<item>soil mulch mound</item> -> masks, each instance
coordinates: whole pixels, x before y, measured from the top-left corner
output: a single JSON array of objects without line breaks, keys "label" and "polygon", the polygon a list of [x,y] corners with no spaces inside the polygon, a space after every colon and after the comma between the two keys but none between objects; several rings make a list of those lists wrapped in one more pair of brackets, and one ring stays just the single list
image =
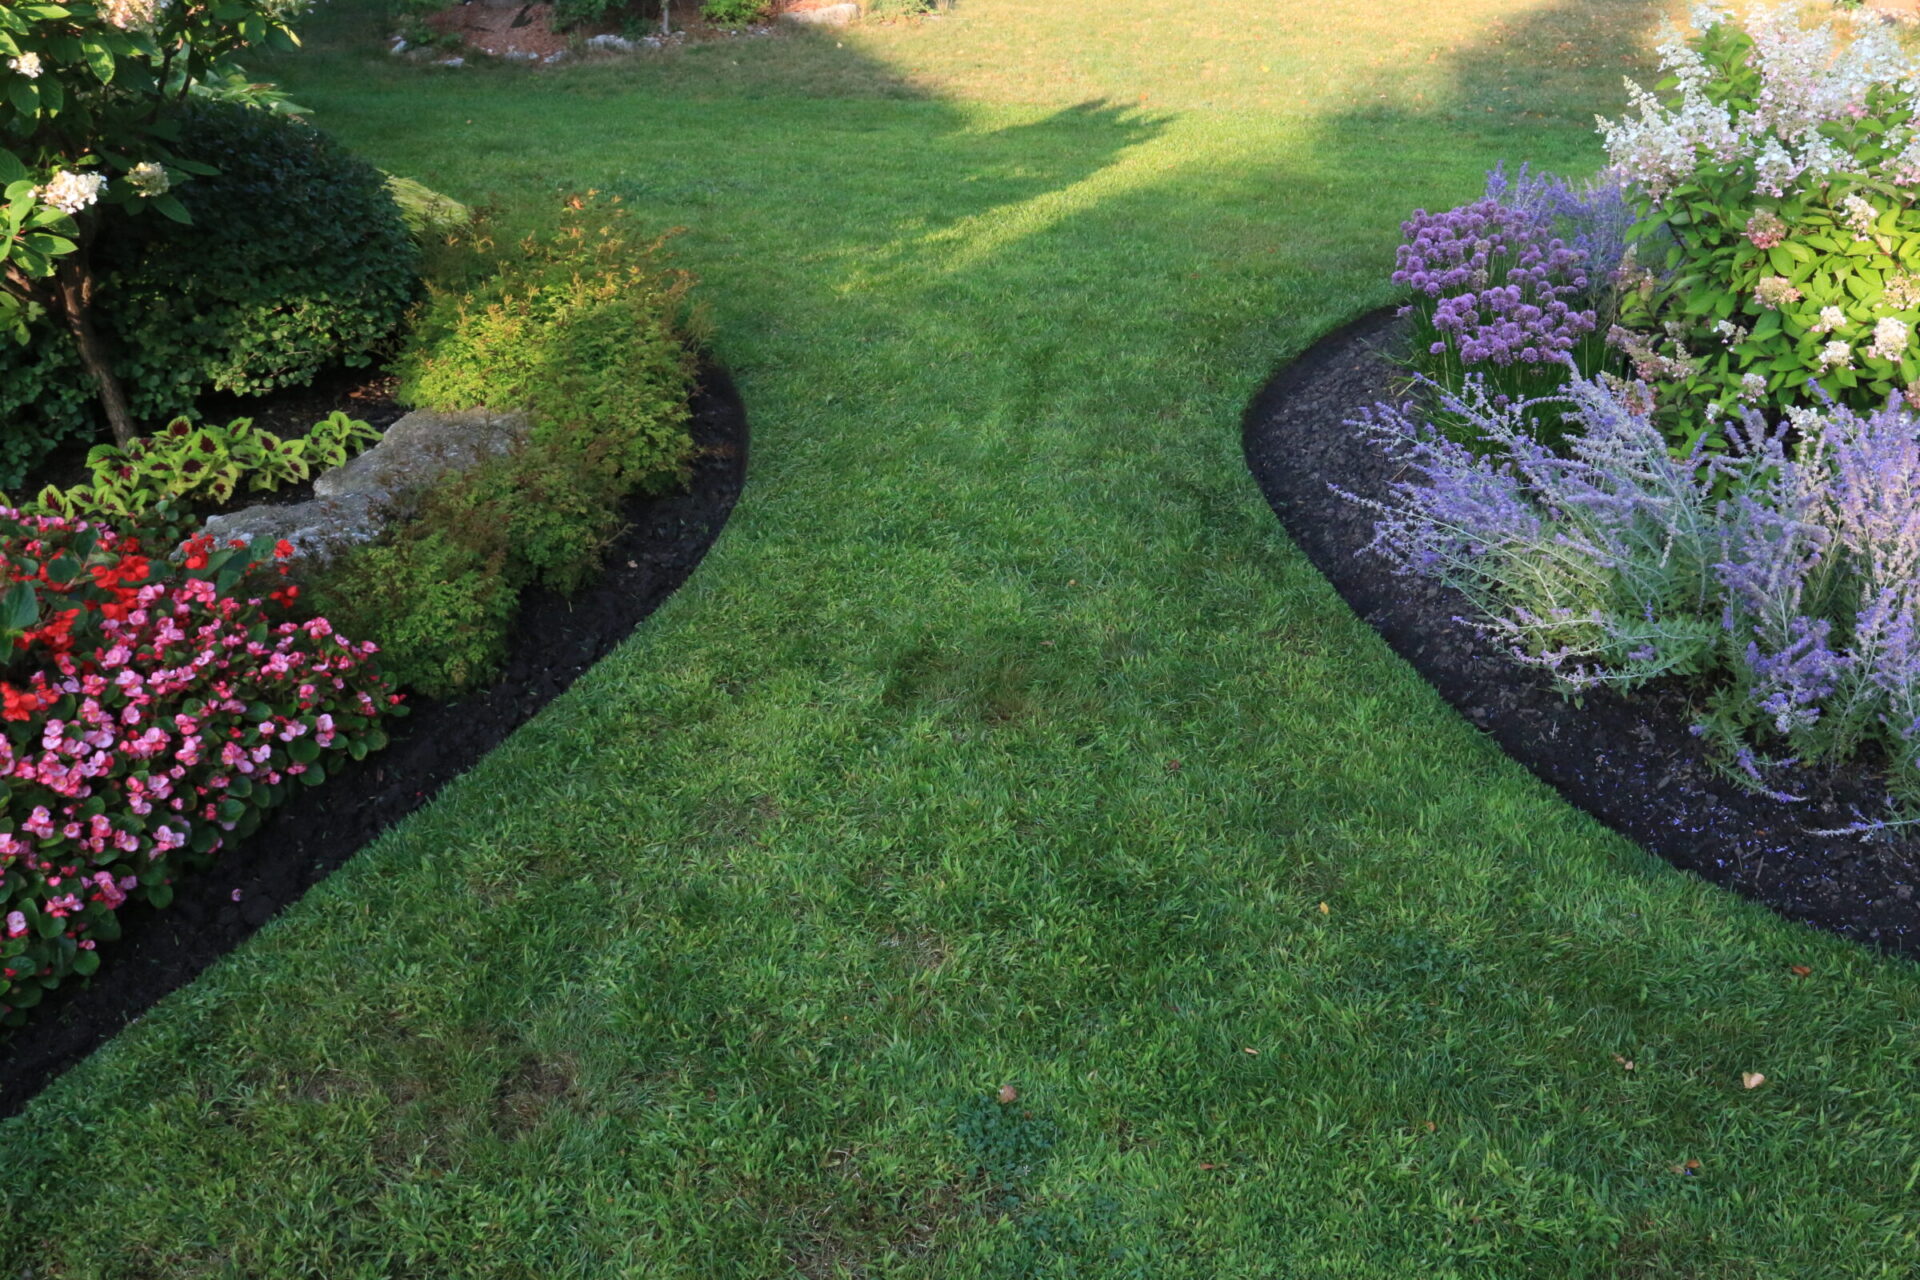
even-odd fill
[{"label": "soil mulch mound", "polygon": [[1374,513],[1329,491],[1333,484],[1365,498],[1384,500],[1400,466],[1346,423],[1367,405],[1396,398],[1394,357],[1405,350],[1404,329],[1383,311],[1333,333],[1277,374],[1248,407],[1243,423],[1243,446],[1250,470],[1290,535],[1351,606],[1461,714],[1570,802],[1669,862],[1799,921],[1903,955],[1920,958],[1920,842],[1907,838],[1814,835],[1886,813],[1885,793],[1866,770],[1802,771],[1786,789],[1807,799],[1792,805],[1750,791],[1715,768],[1706,746],[1691,734],[1693,690],[1675,681],[1631,694],[1591,693],[1578,706],[1558,694],[1541,673],[1516,666],[1495,644],[1458,619],[1470,612],[1464,597],[1424,579],[1393,574],[1382,559],[1363,551],[1373,534]]},{"label": "soil mulch mound", "polygon": [[744,408],[727,374],[708,367],[692,405],[697,457],[689,492],[630,501],[626,529],[608,549],[600,581],[569,598],[534,590],[524,597],[505,672],[495,686],[453,704],[411,699],[412,714],[390,722],[391,744],[360,762],[329,763],[329,779],[269,813],[257,833],[221,854],[214,866],[179,881],[173,903],[165,912],[134,904],[122,912],[123,938],[101,946],[102,965],[90,981],[70,983],[49,994],[24,1027],[0,1034],[0,1119],[17,1113],[46,1083],[234,947],[386,829],[426,803],[446,782],[465,772],[620,642],[690,575],[719,534],[745,483],[749,435]]}]

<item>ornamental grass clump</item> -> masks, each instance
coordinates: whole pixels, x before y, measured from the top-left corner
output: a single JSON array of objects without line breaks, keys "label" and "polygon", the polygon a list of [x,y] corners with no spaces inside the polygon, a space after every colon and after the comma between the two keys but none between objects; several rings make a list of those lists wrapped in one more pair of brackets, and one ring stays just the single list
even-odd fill
[{"label": "ornamental grass clump", "polygon": [[1794,7],[1761,8],[1739,23],[1714,4],[1693,10],[1693,38],[1671,27],[1658,47],[1666,77],[1655,92],[1630,85],[1632,114],[1600,125],[1612,168],[1638,206],[1638,267],[1624,283],[1619,327],[1608,338],[1654,394],[1657,418],[1677,449],[1726,450],[1749,407],[1774,416],[1813,397],[1808,384],[1857,411],[1872,411],[1894,393],[1913,395],[1920,368],[1913,338],[1920,310],[1920,64],[1883,24],[1802,27]]},{"label": "ornamental grass clump", "polygon": [[1920,803],[1920,502],[1920,417],[1901,400],[1865,414],[1843,405],[1794,413],[1773,426],[1751,412],[1732,427],[1727,451],[1715,457],[1674,453],[1639,390],[1574,376],[1559,411],[1572,423],[1559,451],[1542,444],[1536,405],[1501,404],[1477,381],[1461,396],[1442,393],[1448,417],[1472,425],[1487,447],[1477,451],[1442,434],[1409,406],[1378,406],[1355,423],[1407,465],[1382,503],[1372,548],[1402,572],[1430,577],[1457,589],[1472,603],[1472,621],[1520,663],[1543,670],[1567,694],[1609,685],[1629,690],[1661,677],[1692,677],[1705,684],[1698,732],[1718,743],[1742,776],[1782,797],[1775,770],[1798,761],[1838,762],[1869,755],[1890,761],[1889,790],[1908,808]]},{"label": "ornamental grass clump", "polygon": [[213,857],[230,838],[247,835],[294,784],[320,782],[333,758],[362,756],[385,743],[381,722],[398,701],[373,663],[373,646],[348,642],[323,618],[274,620],[297,590],[283,585],[267,601],[231,591],[259,568],[241,547],[217,548],[203,535],[181,546],[176,565],[144,554],[138,541],[103,525],[0,509],[0,561],[11,584],[0,597],[0,642],[12,656],[0,692],[0,1021],[14,1023],[63,979],[98,967],[97,943],[119,936],[118,910],[132,900],[168,906],[178,874]]}]

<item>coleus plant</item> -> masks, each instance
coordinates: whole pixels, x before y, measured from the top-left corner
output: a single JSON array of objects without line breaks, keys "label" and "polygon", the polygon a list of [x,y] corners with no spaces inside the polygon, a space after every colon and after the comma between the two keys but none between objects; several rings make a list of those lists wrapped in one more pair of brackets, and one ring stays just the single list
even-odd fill
[{"label": "coleus plant", "polygon": [[253,426],[250,419],[236,419],[224,426],[178,419],[152,437],[139,437],[125,444],[99,444],[88,452],[89,482],[64,489],[50,485],[41,490],[27,509],[42,514],[136,518],[164,504],[204,500],[218,505],[230,501],[242,486],[260,493],[307,481],[315,472],[343,464],[356,452],[379,438],[377,429],[338,410],[314,425],[306,435],[287,438]]}]

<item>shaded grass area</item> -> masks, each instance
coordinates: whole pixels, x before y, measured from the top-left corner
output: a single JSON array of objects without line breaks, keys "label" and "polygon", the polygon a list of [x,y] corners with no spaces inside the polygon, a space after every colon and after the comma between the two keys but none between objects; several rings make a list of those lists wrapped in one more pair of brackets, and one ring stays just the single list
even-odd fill
[{"label": "shaded grass area", "polygon": [[[1572,812],[1446,711],[1285,542],[1238,459],[1238,411],[1274,363],[1388,294],[1382,277],[1405,209],[1463,198],[1501,155],[1581,169],[1598,159],[1585,118],[1618,102],[1610,59],[1562,56],[1526,104],[1503,105],[1513,41],[1534,58],[1585,32],[1644,30],[1638,3],[1285,4],[1270,39],[1275,6],[1111,3],[979,2],[938,23],[721,47],[739,66],[707,75],[693,55],[554,74],[420,74],[379,57],[363,10],[342,2],[289,86],[376,162],[533,224],[566,189],[609,189],[682,237],[756,424],[748,495],[701,572],[632,641],[435,803],[0,1128],[0,1269],[47,1276],[1716,1276],[1907,1275],[1915,1255],[1917,975],[1683,879]],[[1260,95],[1257,65],[1287,67],[1290,96]],[[1373,64],[1390,34],[1410,75]],[[1188,74],[1196,59],[1219,65],[1217,92]]]}]

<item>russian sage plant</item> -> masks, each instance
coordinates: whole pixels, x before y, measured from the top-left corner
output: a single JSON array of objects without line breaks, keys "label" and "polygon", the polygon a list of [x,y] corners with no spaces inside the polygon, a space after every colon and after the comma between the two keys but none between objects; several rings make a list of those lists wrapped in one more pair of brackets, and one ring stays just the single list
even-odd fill
[{"label": "russian sage plant", "polygon": [[1801,760],[1832,762],[1877,749],[1891,761],[1890,788],[1908,806],[1920,803],[1920,502],[1920,418],[1901,400],[1868,414],[1841,405],[1795,413],[1774,426],[1749,412],[1730,428],[1730,449],[1716,457],[1673,453],[1639,389],[1572,375],[1557,411],[1571,423],[1558,451],[1541,444],[1535,404],[1502,403],[1477,379],[1460,394],[1440,392],[1448,417],[1472,425],[1488,448],[1474,449],[1446,436],[1408,406],[1377,406],[1354,423],[1406,466],[1382,502],[1372,548],[1402,572],[1434,578],[1461,591],[1473,605],[1472,621],[1520,663],[1543,670],[1567,693],[1607,686],[1631,688],[1665,676],[1698,677],[1707,687],[1698,731],[1724,746],[1729,761],[1754,782],[1772,787],[1770,769]]}]

